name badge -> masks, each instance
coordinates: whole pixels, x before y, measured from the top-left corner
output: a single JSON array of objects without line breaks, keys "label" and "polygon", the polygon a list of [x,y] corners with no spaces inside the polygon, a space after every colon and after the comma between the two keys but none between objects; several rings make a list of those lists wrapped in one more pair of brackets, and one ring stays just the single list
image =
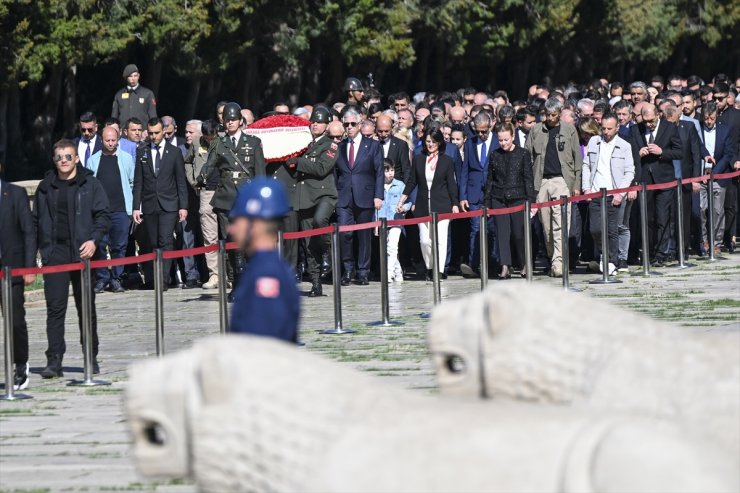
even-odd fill
[{"label": "name badge", "polygon": [[236,179],[240,177],[241,173],[239,172],[232,172],[232,178]]},{"label": "name badge", "polygon": [[139,98],[139,102],[140,104],[144,104],[145,100],[145,98]]},{"label": "name badge", "polygon": [[123,99],[127,99],[129,98],[129,94],[128,92],[124,92],[124,94],[123,92],[121,96],[122,98]]}]

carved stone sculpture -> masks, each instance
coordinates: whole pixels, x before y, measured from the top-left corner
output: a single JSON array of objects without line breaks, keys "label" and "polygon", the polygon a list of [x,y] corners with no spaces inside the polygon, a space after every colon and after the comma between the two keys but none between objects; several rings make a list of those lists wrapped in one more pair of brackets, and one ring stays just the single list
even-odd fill
[{"label": "carved stone sculpture", "polygon": [[542,286],[519,286],[511,284],[495,286],[482,293],[445,303],[435,309],[430,325],[429,342],[441,392],[445,396],[495,399],[504,398],[538,403],[563,404],[608,412],[623,411],[678,421],[711,437],[740,458],[740,332],[736,329],[708,331],[671,326],[592,298]]},{"label": "carved stone sculpture", "polygon": [[289,491],[350,492],[464,491],[469,492],[597,492],[733,491],[739,487],[734,464],[722,451],[693,438],[686,430],[667,421],[642,418],[615,412],[604,413],[558,406],[510,402],[465,401],[429,397],[388,387],[383,381],[279,341],[249,336],[226,336],[199,341],[192,349],[158,359],[133,364],[124,404],[134,439],[133,459],[144,476],[193,478],[203,492]]}]

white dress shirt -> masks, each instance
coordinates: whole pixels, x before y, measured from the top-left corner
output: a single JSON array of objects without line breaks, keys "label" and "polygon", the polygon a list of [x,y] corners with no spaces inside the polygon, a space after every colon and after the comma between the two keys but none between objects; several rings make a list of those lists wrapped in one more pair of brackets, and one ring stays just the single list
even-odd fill
[{"label": "white dress shirt", "polygon": [[658,119],[656,123],[656,125],[653,131],[651,132],[649,131],[645,133],[645,139],[648,144],[650,143],[650,135],[652,132],[653,138],[653,143],[654,143],[657,136],[658,129],[660,124],[660,119]]},{"label": "white dress shirt", "polygon": [[159,153],[160,164],[162,159],[166,142],[164,138],[157,147],[152,146],[150,150],[152,162],[152,170],[156,172],[156,153]]},{"label": "white dress shirt", "polygon": [[602,188],[611,189],[613,188],[611,165],[611,159],[616,143],[616,138],[612,138],[611,142],[607,142],[602,139],[599,145],[599,157],[592,183],[593,192],[598,191]]},{"label": "white dress shirt", "polygon": [[[85,157],[87,146],[88,145],[83,138],[80,138],[78,145],[77,151],[82,167],[87,167]],[[97,135],[93,135],[93,137],[89,140],[90,152],[90,157],[94,152],[97,136]]]},{"label": "white dress shirt", "polygon": [[354,159],[356,160],[362,138],[362,135],[359,131],[353,140],[348,138],[347,147],[347,159],[349,164],[350,149],[351,145],[350,141],[354,141]]},{"label": "white dress shirt", "polygon": [[709,129],[705,127],[702,128],[702,130],[704,145],[709,154],[714,158],[715,151],[716,147],[716,123],[713,128]]},{"label": "white dress shirt", "polygon": [[391,140],[389,136],[384,143],[382,145],[383,151],[383,155],[385,159],[386,157],[387,159],[390,146],[390,142]]},{"label": "white dress shirt", "polygon": [[[490,155],[491,151],[492,137],[492,132],[489,132],[488,139],[485,141],[486,145],[486,161]],[[482,148],[483,142],[479,141],[477,145],[477,152],[479,161],[483,167],[486,163],[481,162],[482,155]]]}]

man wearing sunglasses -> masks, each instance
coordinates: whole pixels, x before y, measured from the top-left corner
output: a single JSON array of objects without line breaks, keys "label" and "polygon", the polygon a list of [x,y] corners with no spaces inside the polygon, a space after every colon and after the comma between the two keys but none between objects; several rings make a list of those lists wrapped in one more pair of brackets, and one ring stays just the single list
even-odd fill
[{"label": "man wearing sunglasses", "polygon": [[88,168],[88,159],[94,154],[102,150],[102,140],[98,134],[98,124],[95,115],[91,112],[86,112],[81,115],[79,120],[80,136],[74,139],[81,166]]},{"label": "man wearing sunglasses", "polygon": [[[38,186],[35,196],[33,216],[37,234],[39,252],[44,266],[66,264],[92,258],[110,226],[108,198],[103,187],[90,170],[80,167],[75,142],[63,139],[54,144],[52,153],[56,172],[49,172]],[[69,287],[71,281],[81,329],[82,286],[80,271],[44,274],[44,288],[47,310],[46,330],[48,342],[47,365],[41,373],[42,378],[55,378],[63,376],[62,363],[66,348],[64,336]],[[94,291],[90,285],[90,296],[92,307],[93,374],[99,373],[97,358],[98,350],[97,322]]]}]

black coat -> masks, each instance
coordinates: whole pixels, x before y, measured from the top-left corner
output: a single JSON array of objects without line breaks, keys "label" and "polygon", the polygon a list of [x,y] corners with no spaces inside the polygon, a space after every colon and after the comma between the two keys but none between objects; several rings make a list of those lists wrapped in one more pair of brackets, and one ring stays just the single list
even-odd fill
[{"label": "black coat", "polygon": [[675,173],[672,160],[681,160],[683,156],[680,137],[677,126],[661,119],[654,142],[664,152],[659,156],[649,154],[640,158],[639,150],[648,145],[645,135],[647,130],[643,122],[631,127],[630,132],[635,168],[636,179],[646,184],[659,183],[665,183],[675,180]]},{"label": "black coat", "polygon": [[[36,250],[36,234],[33,220],[26,191],[22,188],[0,179],[0,232],[0,250],[1,254],[0,267],[10,266],[12,268],[26,268],[35,266]],[[21,282],[19,277],[13,282]]]},{"label": "black coat", "polygon": [[[695,126],[692,122],[686,121],[679,121],[677,125],[682,146],[681,171],[682,179],[697,177],[702,175],[702,159],[701,150],[702,144]],[[684,190],[688,191],[692,188],[690,183],[689,185],[684,185]]]},{"label": "black coat", "polygon": [[536,197],[533,180],[533,168],[530,154],[522,148],[517,146],[511,152],[505,152],[500,148],[490,153],[488,161],[488,169],[484,202],[490,208],[492,198],[504,201],[522,200],[529,199],[534,201]]},{"label": "black coat", "polygon": [[443,154],[439,155],[436,169],[430,191],[428,187],[425,173],[427,156],[423,153],[414,157],[403,195],[409,196],[413,190],[417,188],[417,195],[414,202],[415,208],[415,216],[420,217],[428,215],[432,212],[443,213],[451,213],[453,206],[457,206],[459,202],[457,185],[455,181],[453,161],[450,157]]},{"label": "black coat", "polygon": [[[109,203],[107,196],[101,184],[93,175],[91,171],[78,166],[77,170],[78,190],[69,215],[70,221],[70,229],[75,255],[74,260],[79,260],[79,247],[88,240],[94,241],[97,247],[110,227],[110,220],[108,211]],[[33,214],[34,224],[37,234],[38,247],[44,266],[48,262],[57,238],[57,202],[59,191],[55,183],[56,171],[50,171],[40,183],[36,191]]]},{"label": "black coat", "polygon": [[140,145],[137,149],[137,155],[135,166],[133,192],[133,210],[139,210],[146,215],[159,211],[168,212],[176,212],[180,209],[188,209],[188,184],[185,174],[184,160],[181,151],[167,142],[164,147],[160,163],[159,173],[155,175],[151,152],[151,145]]},{"label": "black coat", "polygon": [[410,168],[411,166],[409,157],[410,153],[408,145],[406,142],[395,136],[391,136],[388,151],[387,158],[393,160],[395,167],[395,178],[401,181],[405,181],[410,172]]}]

